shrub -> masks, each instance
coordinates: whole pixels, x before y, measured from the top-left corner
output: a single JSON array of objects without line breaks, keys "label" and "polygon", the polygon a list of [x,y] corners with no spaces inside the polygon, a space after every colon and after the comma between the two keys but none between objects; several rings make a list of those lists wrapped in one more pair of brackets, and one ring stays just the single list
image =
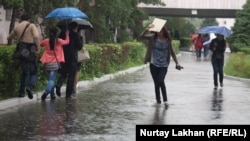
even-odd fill
[{"label": "shrub", "polygon": [[250,78],[250,71],[249,73],[250,65],[250,55],[248,55],[242,52],[237,52],[239,53],[235,53],[231,54],[225,66],[225,74],[238,77],[246,78]]}]

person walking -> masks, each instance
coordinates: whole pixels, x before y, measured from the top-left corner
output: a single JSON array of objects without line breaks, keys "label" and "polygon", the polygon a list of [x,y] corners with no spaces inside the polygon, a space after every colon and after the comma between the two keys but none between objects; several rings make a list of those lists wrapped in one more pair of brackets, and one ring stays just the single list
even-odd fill
[{"label": "person walking", "polygon": [[202,39],[202,35],[200,34],[199,33],[196,39],[195,38],[194,47],[195,47],[197,60],[201,60],[201,52],[203,45]]},{"label": "person walking", "polygon": [[[74,81],[74,84],[73,95],[75,95],[77,91],[77,83],[78,85],[80,71],[83,64],[83,62],[78,62],[77,65],[77,69]],[[82,30],[81,29],[79,30],[78,28],[78,33],[80,36],[81,41],[82,40],[84,46],[84,42],[83,37],[81,34]]]},{"label": "person walking", "polygon": [[[29,48],[33,47],[34,46],[36,47],[36,51],[35,51],[33,56],[34,56],[32,60],[29,60],[25,58],[20,58],[20,64],[22,71],[20,83],[19,93],[18,97],[20,97],[21,98],[25,96],[25,91],[28,95],[29,100],[30,99],[34,98],[33,97],[32,89],[35,87],[37,79],[37,68],[38,66],[37,61],[37,57],[39,53],[40,49],[40,40],[39,33],[36,26],[32,23],[30,21],[30,16],[27,14],[23,14],[21,17],[21,21],[11,32],[7,38],[8,41],[16,35],[21,43]],[[26,30],[23,35],[21,39],[20,38],[26,26],[27,26]]]},{"label": "person walking", "polygon": [[45,49],[40,60],[44,65],[44,69],[46,70],[48,77],[47,85],[45,91],[41,97],[42,100],[45,100],[48,94],[49,95],[50,93],[51,99],[55,99],[54,88],[55,80],[57,76],[58,70],[60,68],[60,64],[65,62],[63,49],[63,45],[65,45],[69,43],[69,32],[66,32],[66,36],[65,40],[61,39],[62,38],[57,38],[58,29],[55,27],[53,27],[49,29],[49,38],[47,38],[41,41],[40,45],[41,47],[45,47]]},{"label": "person walking", "polygon": [[218,34],[217,34],[215,39],[212,40],[209,48],[212,52],[212,56],[211,59],[213,70],[214,88],[217,89],[218,87],[218,73],[219,75],[219,82],[221,87],[223,87],[224,68],[224,53],[226,49],[226,42],[224,38],[224,35]]},{"label": "person walking", "polygon": [[78,58],[78,51],[82,49],[83,45],[83,42],[80,36],[77,31],[78,31],[78,23],[76,22],[72,22],[69,24],[70,34],[69,32],[69,37],[70,41],[69,44],[64,47],[63,47],[65,59],[65,63],[62,63],[62,69],[61,67],[60,77],[58,78],[57,83],[55,87],[57,96],[61,97],[61,88],[63,84],[67,77],[66,92],[66,99],[71,98],[74,91],[74,83],[77,70]]},{"label": "person walking", "polygon": [[73,90],[73,92],[74,96],[77,92],[77,86],[79,79],[79,74],[81,69],[82,63],[83,62],[78,62],[77,65],[77,69],[74,81]]},{"label": "person walking", "polygon": [[150,62],[150,70],[154,83],[155,89],[156,105],[160,105],[161,104],[161,100],[160,89],[161,91],[164,105],[167,106],[168,104],[167,93],[165,83],[164,81],[165,79],[170,61],[170,59],[171,55],[176,64],[176,69],[180,69],[182,68],[178,61],[174,51],[172,47],[172,39],[170,34],[166,27],[162,27],[161,31],[159,32],[151,32],[154,34],[146,34],[149,29],[154,27],[154,25],[153,24],[149,24],[149,26],[141,33],[140,37],[143,39],[149,40],[147,51],[145,56],[144,63],[146,63]]},{"label": "person walking", "polygon": [[204,53],[203,51],[204,55],[204,60],[207,60],[209,52],[209,46],[211,42],[209,34],[205,34],[203,37],[203,45]]}]

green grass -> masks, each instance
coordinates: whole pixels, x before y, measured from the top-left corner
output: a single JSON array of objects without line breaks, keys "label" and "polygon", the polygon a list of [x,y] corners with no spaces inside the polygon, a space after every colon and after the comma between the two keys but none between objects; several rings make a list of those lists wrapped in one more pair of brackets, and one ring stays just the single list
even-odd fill
[{"label": "green grass", "polygon": [[250,56],[249,54],[241,53],[243,52],[240,52],[236,53],[232,53],[229,57],[225,66],[225,71],[224,69],[225,74],[232,76],[244,78],[250,78]]}]

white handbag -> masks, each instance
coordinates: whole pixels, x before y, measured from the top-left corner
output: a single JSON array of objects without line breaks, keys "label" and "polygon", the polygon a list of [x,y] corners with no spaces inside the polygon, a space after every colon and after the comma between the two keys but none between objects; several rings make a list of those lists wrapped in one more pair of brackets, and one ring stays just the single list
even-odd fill
[{"label": "white handbag", "polygon": [[85,49],[83,49],[79,51],[78,52],[78,62],[85,62],[89,60],[90,60],[90,56],[88,50],[84,48]]}]

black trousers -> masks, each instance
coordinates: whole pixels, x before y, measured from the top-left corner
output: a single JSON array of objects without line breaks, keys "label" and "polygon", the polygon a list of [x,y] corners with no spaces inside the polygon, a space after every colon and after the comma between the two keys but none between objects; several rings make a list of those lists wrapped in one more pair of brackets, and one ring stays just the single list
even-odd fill
[{"label": "black trousers", "polygon": [[77,70],[77,65],[75,64],[62,64],[61,67],[62,67],[60,71],[60,75],[57,82],[57,86],[60,88],[61,88],[67,78],[66,91],[66,97],[70,97],[72,95],[74,88],[74,81]]},{"label": "black trousers", "polygon": [[214,86],[218,86],[218,74],[219,76],[219,82],[222,83],[223,83],[224,73],[224,69],[223,71],[224,65],[224,59],[215,59],[213,58],[212,60],[213,72]]},{"label": "black trousers", "polygon": [[165,80],[165,77],[167,73],[168,68],[166,67],[157,67],[152,64],[150,64],[150,71],[154,82],[155,88],[155,94],[157,103],[161,103],[161,99],[160,92],[161,89],[163,100],[163,101],[167,101],[167,95],[166,88],[164,80]]}]

